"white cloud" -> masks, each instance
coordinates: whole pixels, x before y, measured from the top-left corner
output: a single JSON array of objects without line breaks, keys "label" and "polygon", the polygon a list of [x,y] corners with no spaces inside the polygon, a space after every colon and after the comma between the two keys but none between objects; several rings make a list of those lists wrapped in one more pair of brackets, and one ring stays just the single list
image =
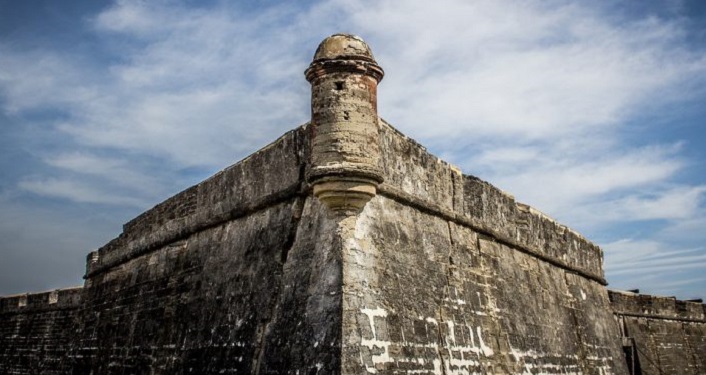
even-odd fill
[{"label": "white cloud", "polygon": [[104,158],[93,155],[74,152],[54,156],[45,160],[46,163],[53,166],[70,170],[76,172],[101,175],[110,174],[116,169],[124,169],[126,163],[125,161],[109,158]]},{"label": "white cloud", "polygon": [[[391,1],[325,1],[302,14],[287,6],[274,6],[255,16],[227,6],[192,9],[173,4],[120,1],[94,18],[91,24],[99,34],[123,48],[113,47],[120,56],[107,70],[87,78],[79,73],[87,69],[69,56],[46,55],[45,75],[26,71],[37,54],[14,55],[12,77],[33,76],[36,83],[24,88],[19,79],[7,83],[9,101],[18,108],[55,104],[69,111],[70,117],[58,127],[87,145],[137,150],[185,165],[219,165],[230,155],[243,156],[273,136],[306,120],[307,86],[301,75],[307,64],[302,50],[314,48],[302,43],[315,37],[310,24],[329,26],[331,19],[343,18],[338,27],[351,28],[371,37],[378,58],[388,74],[380,89],[381,114],[414,136],[442,143],[450,137],[462,137],[472,144],[492,138],[514,142],[561,140],[616,126],[638,110],[657,93],[668,91],[675,100],[689,93],[671,88],[705,69],[704,59],[672,42],[681,35],[677,24],[655,19],[621,22],[606,17],[598,10],[577,4],[532,2],[462,1],[446,0],[441,3],[409,2],[403,9]],[[36,97],[32,88],[42,87],[45,96]],[[75,98],[68,103],[59,98]]]},{"label": "white cloud", "polygon": [[50,156],[43,161],[48,165],[78,174],[95,177],[109,185],[105,190],[107,192],[118,187],[127,188],[134,192],[139,192],[141,196],[154,199],[169,192],[164,189],[165,182],[160,178],[164,173],[144,173],[144,168],[135,161],[110,157],[103,157],[86,153],[76,152],[72,152]]},{"label": "white cloud", "polygon": [[[581,218],[580,211],[582,204],[611,203],[616,199],[625,199],[625,195],[647,189],[641,200],[632,199],[631,204],[625,203],[626,207],[640,203],[647,204],[649,195],[661,195],[665,189],[661,189],[661,184],[683,168],[684,164],[677,155],[678,146],[655,146],[616,151],[613,144],[604,145],[571,141],[567,143],[545,143],[527,147],[511,145],[485,151],[461,164],[465,170],[478,170],[486,173],[485,177],[505,190],[513,192],[519,200],[529,203],[555,216],[585,221],[592,217],[597,221],[604,221],[604,216],[595,216],[596,207]],[[679,187],[682,191],[691,187]]]},{"label": "white cloud", "polygon": [[613,264],[606,267],[607,269],[628,272],[640,273],[644,272],[646,268],[658,267],[662,265],[678,265],[686,267],[690,263],[696,260],[701,260],[706,261],[706,254],[700,253],[703,249],[698,248],[694,249],[676,249],[672,246],[667,247],[664,243],[654,240],[621,239],[605,245],[605,252],[609,254]]},{"label": "white cloud", "polygon": [[706,235],[706,215],[702,205],[697,207],[700,211],[692,216],[675,222],[661,231],[661,235],[667,238],[671,238],[678,239],[682,241],[686,241],[700,243],[706,243],[706,239],[704,238]]},{"label": "white cloud", "polygon": [[94,185],[75,180],[52,178],[27,178],[19,183],[20,188],[40,195],[70,200],[70,201],[82,203],[93,203],[137,207],[148,207],[149,201],[142,200],[131,196],[120,196],[117,192],[107,189],[101,190]]},{"label": "white cloud", "polygon": [[594,204],[591,211],[603,213],[599,219],[606,222],[666,219],[674,220],[679,219],[689,219],[694,217],[702,211],[703,196],[706,191],[706,186],[678,186],[667,190],[640,195],[636,194],[629,194],[618,199],[609,200]]},{"label": "white cloud", "polygon": [[228,8],[196,10],[166,4],[121,1],[93,20],[98,35],[124,48],[112,47],[119,56],[110,66],[87,67],[82,59],[62,54],[57,51],[20,53],[8,49],[4,59],[9,67],[1,78],[9,110],[17,111],[50,108],[57,108],[68,115],[56,128],[69,134],[82,145],[102,148],[106,147],[160,157],[183,167],[202,166],[218,167],[243,157],[279,134],[307,120],[307,84],[303,77],[304,63],[296,63],[295,44],[301,42],[284,33],[266,33],[268,26],[286,15],[283,11],[267,13],[275,18],[269,21],[264,15],[253,20]]},{"label": "white cloud", "polygon": [[386,117],[394,123],[405,124],[417,137],[434,138],[464,135],[470,138],[555,139],[616,125],[643,107],[647,100],[658,98],[664,103],[664,89],[679,98],[688,93],[669,90],[673,85],[681,83],[706,69],[703,56],[691,52],[674,41],[680,34],[679,25],[655,19],[628,21],[608,17],[592,7],[556,2],[477,1],[472,2],[449,0],[434,3],[414,2],[402,11],[396,3],[388,1],[366,2],[353,17],[359,26],[382,38],[379,57],[389,72],[387,86],[382,86],[381,109]]},{"label": "white cloud", "polygon": [[654,240],[621,239],[604,246],[606,261],[606,274],[611,276],[610,280],[612,287],[626,289],[639,287],[643,293],[666,295],[682,294],[680,298],[691,298],[702,294],[704,284],[703,269],[706,269],[706,249],[702,247],[694,248],[680,248],[676,244]]},{"label": "white cloud", "polygon": [[[97,28],[108,31],[128,33],[136,36],[145,35],[150,36],[160,31],[169,31],[169,23],[163,22],[171,18],[172,24],[174,20],[164,2],[151,2],[129,1],[119,0],[111,7],[97,16],[94,21]],[[157,20],[153,16],[158,16]]]},{"label": "white cloud", "polygon": [[[32,109],[61,108],[87,102],[92,98],[93,88],[79,83],[85,78],[66,57],[54,51],[18,51],[13,49],[11,45],[0,42],[0,72],[0,92],[3,98],[2,109],[7,113],[13,114]],[[71,92],[69,95],[61,91],[64,89]]]}]

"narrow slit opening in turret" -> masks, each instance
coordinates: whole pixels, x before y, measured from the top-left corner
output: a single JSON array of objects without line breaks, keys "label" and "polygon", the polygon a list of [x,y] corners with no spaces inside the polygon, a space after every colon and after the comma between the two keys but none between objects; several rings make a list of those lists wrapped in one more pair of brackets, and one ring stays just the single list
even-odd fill
[{"label": "narrow slit opening in turret", "polygon": [[344,82],[342,81],[339,81],[335,82],[335,88],[338,92],[339,91],[344,89]]}]

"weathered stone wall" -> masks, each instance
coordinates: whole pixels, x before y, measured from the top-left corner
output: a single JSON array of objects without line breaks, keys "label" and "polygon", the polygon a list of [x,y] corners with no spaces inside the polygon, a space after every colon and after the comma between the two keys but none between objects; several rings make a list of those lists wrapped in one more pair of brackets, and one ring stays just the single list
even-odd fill
[{"label": "weathered stone wall", "polygon": [[671,297],[661,297],[609,290],[611,304],[622,332],[624,349],[635,374],[651,375],[656,374],[674,374],[697,375],[706,373],[706,305],[697,302],[681,301]]},{"label": "weathered stone wall", "polygon": [[336,253],[332,252],[335,230],[330,228],[317,201],[300,197],[293,198],[205,230],[92,276],[84,294],[84,312],[78,332],[79,339],[71,355],[76,373],[120,374],[125,373],[179,374],[286,373],[291,369],[306,373],[318,365],[332,371],[337,367],[338,356],[340,295],[337,291],[340,283],[340,267]]},{"label": "weathered stone wall", "polygon": [[383,129],[382,152],[386,177],[380,194],[368,204],[359,217],[342,220],[345,243],[343,259],[343,373],[421,374],[550,373],[623,374],[627,371],[603,282],[600,249],[573,232],[537,212],[516,203],[510,196],[475,178],[461,175],[456,169],[426,152],[422,147],[385,125]]},{"label": "weathered stone wall", "polygon": [[559,268],[545,261],[509,247],[462,225],[431,215],[383,197],[376,197],[368,205],[359,220],[350,226],[351,239],[344,253],[344,348],[343,373],[419,373],[423,374],[546,373],[625,374],[623,354],[616,338],[617,328],[611,315],[605,290],[599,283]]},{"label": "weathered stone wall", "polygon": [[25,374],[29,375],[42,374],[65,374],[70,372],[70,364],[65,361],[75,334],[76,322],[80,305],[82,288],[72,288],[40,293],[26,294],[0,298],[0,374]]},{"label": "weathered stone wall", "polygon": [[335,228],[318,202],[302,193],[302,182],[309,144],[306,126],[287,134],[272,144],[202,183],[175,196],[127,224],[122,235],[89,257],[83,315],[78,328],[78,339],[70,355],[75,373],[121,374],[127,373],[174,374],[287,373],[335,372],[338,366],[340,348],[340,254],[331,250],[338,248]]},{"label": "weathered stone wall", "polygon": [[[33,315],[34,308],[6,307],[17,305],[22,297],[2,298],[4,320],[0,324],[4,373],[142,374],[309,373],[335,373],[339,369],[341,284],[340,237],[328,212],[302,185],[309,156],[308,127],[303,126],[285,135],[270,145],[209,179],[171,198],[126,224],[120,236],[88,256],[85,288],[81,291],[82,303],[75,302],[69,315],[66,309]],[[36,330],[48,330],[44,337],[37,337]],[[27,306],[34,306],[34,295]]]},{"label": "weathered stone wall", "polygon": [[378,193],[359,214],[332,211],[315,199],[305,181],[310,151],[309,126],[296,129],[252,156],[171,198],[126,224],[120,236],[89,256],[85,288],[0,298],[2,374],[131,373],[175,374],[244,373],[396,373],[419,374],[545,373],[628,374],[623,349],[644,374],[671,373],[700,374],[704,369],[706,325],[703,305],[663,298],[611,292],[611,306],[603,279],[600,249],[572,231],[481,180],[464,175],[385,123],[380,123],[381,167],[386,178]]},{"label": "weathered stone wall", "polygon": [[152,373],[157,374],[261,373],[397,373],[437,374],[548,372],[624,374],[624,362],[602,279],[600,248],[485,182],[464,175],[385,123],[380,126],[382,163],[385,179],[378,194],[359,215],[329,210],[313,197],[305,182],[311,144],[309,126],[299,127],[250,157],[171,198],[126,224],[122,235],[89,255],[83,299],[71,346],[62,365],[78,374]]},{"label": "weathered stone wall", "polygon": [[385,180],[380,188],[381,194],[426,212],[464,225],[514,249],[531,255],[557,266],[606,285],[602,266],[603,255],[601,249],[576,232],[528,206],[515,201],[513,197],[488,183],[472,176],[463,175],[459,169],[428,153],[425,148],[381,120],[381,151]]},{"label": "weathered stone wall", "polygon": [[88,280],[92,275],[126,262],[131,259],[187,237],[200,231],[248,214],[300,193],[302,186],[303,174],[308,158],[309,142],[306,125],[291,131],[266,147],[199,184],[187,189],[151,209],[124,225],[123,233],[96,252],[89,254],[87,274]]}]

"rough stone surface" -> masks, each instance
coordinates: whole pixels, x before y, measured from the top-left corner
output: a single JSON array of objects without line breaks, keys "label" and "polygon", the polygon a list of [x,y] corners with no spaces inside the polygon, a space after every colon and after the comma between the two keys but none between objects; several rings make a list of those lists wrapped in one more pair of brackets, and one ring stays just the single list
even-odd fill
[{"label": "rough stone surface", "polygon": [[381,194],[413,206],[418,209],[462,223],[517,250],[531,254],[558,266],[605,284],[602,263],[603,254],[600,248],[579,234],[529,206],[516,202],[513,197],[488,183],[475,177],[461,174],[459,169],[428,153],[425,148],[402,134],[383,121],[381,127],[381,153],[385,182],[380,188]]},{"label": "rough stone surface", "polygon": [[349,219],[343,271],[343,374],[376,373],[380,374],[407,373],[423,374],[544,373],[626,374],[625,364],[619,341],[615,339],[617,328],[609,308],[607,293],[599,283],[574,274],[523,252],[519,252],[466,226],[383,197],[375,197],[356,220]]},{"label": "rough stone surface", "polygon": [[314,55],[313,61],[317,62],[325,60],[352,59],[375,62],[371,49],[363,39],[357,36],[349,34],[334,34],[321,42]]},{"label": "rough stone surface", "polygon": [[125,262],[137,256],[185,238],[206,228],[220,224],[249,213],[298,193],[302,188],[303,176],[309,154],[307,124],[284,135],[274,142],[238,163],[227,168],[203,182],[188,189],[161,203],[124,225],[123,233],[97,251],[88,255],[87,275],[90,281],[90,276]]}]

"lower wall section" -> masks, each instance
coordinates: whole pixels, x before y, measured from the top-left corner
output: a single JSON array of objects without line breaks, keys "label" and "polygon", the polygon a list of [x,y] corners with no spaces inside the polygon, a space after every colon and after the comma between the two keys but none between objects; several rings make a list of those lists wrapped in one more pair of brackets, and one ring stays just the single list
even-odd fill
[{"label": "lower wall section", "polygon": [[317,201],[294,198],[288,201],[206,230],[87,279],[81,322],[78,327],[77,340],[70,355],[74,374],[179,374],[310,373],[324,367],[332,372],[338,368],[340,324],[336,312],[340,311],[340,263],[332,250],[335,245],[333,236],[320,235],[332,230]]},{"label": "lower wall section", "polygon": [[0,298],[0,374],[140,374],[163,375],[202,374],[541,374],[623,375],[678,374],[697,375],[706,373],[706,311],[703,304],[606,290],[600,282],[483,234],[464,224],[380,195],[372,199],[359,215],[347,216],[330,212],[313,197],[296,195],[265,206],[242,217],[214,225],[121,263],[92,270],[83,288]]},{"label": "lower wall section", "polygon": [[0,298],[0,374],[66,374],[71,370],[70,365],[66,358],[74,338],[80,303],[81,288],[73,288],[33,294],[27,294],[10,297]]},{"label": "lower wall section", "polygon": [[204,230],[111,268],[91,274],[83,288],[0,298],[0,374],[140,374],[163,375],[196,374],[340,374],[341,322],[341,241],[335,218],[314,197],[294,197],[242,217]]},{"label": "lower wall section", "polygon": [[344,248],[343,307],[343,374],[373,373],[382,374],[526,374],[545,373],[580,374],[628,374],[618,338],[618,328],[611,314],[607,292],[600,284],[493,241],[464,226],[419,211],[378,195],[368,205],[356,222],[355,217],[342,226],[350,239]]}]

